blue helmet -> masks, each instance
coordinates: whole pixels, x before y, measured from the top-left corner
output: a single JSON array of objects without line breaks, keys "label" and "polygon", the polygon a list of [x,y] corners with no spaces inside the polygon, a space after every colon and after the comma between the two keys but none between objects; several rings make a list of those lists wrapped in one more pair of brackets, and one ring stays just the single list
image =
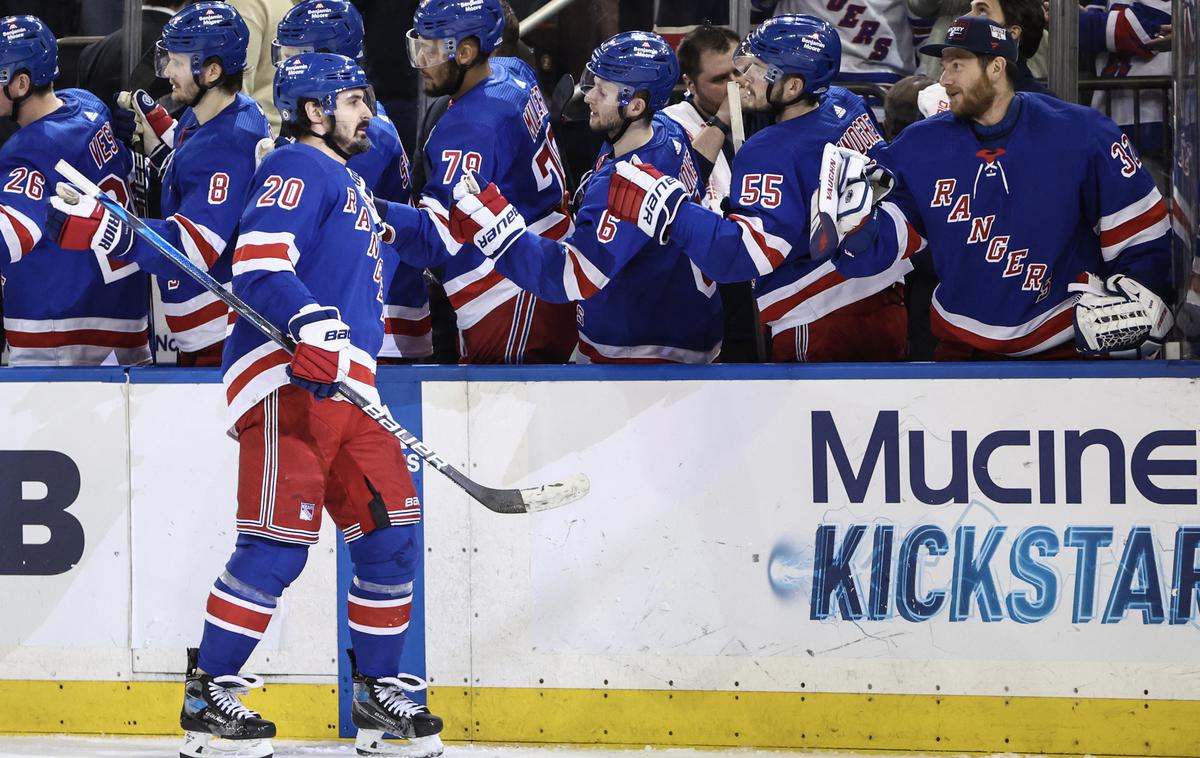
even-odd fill
[{"label": "blue helmet", "polygon": [[33,86],[42,86],[52,83],[58,74],[58,50],[55,37],[46,25],[34,15],[7,16],[0,20],[0,85],[6,87],[22,71],[27,72]]},{"label": "blue helmet", "polygon": [[248,28],[236,9],[224,2],[208,1],[187,6],[172,17],[163,28],[161,40],[157,43],[156,73],[164,78],[167,53],[188,54],[193,77],[199,77],[206,61],[214,57],[219,60],[225,74],[233,74],[245,70],[249,35]]},{"label": "blue helmet", "polygon": [[734,56],[735,67],[743,74],[753,62],[752,57],[761,60],[767,67],[767,81],[773,84],[786,74],[796,74],[802,76],[805,82],[803,95],[820,95],[825,93],[840,71],[841,45],[837,31],[827,22],[812,16],[790,14],[772,17],[753,30],[742,42]]},{"label": "blue helmet", "polygon": [[598,78],[620,85],[619,103],[622,107],[627,106],[637,91],[645,90],[650,93],[649,108],[658,109],[666,106],[680,77],[680,69],[677,57],[671,45],[658,35],[648,32],[634,31],[621,33],[611,37],[594,50],[582,77],[581,88],[588,89],[594,85],[594,79]]},{"label": "blue helmet", "polygon": [[329,53],[305,53],[289,58],[277,67],[274,79],[274,103],[285,123],[299,123],[302,100],[314,100],[320,103],[326,115],[334,115],[337,94],[345,90],[370,88],[365,73],[355,61],[345,56]]},{"label": "blue helmet", "polygon": [[272,46],[272,59],[276,66],[290,55],[283,55],[284,48],[292,48],[291,55],[307,52],[330,52],[360,60],[363,56],[363,22],[359,11],[347,0],[306,0],[288,10],[278,24],[276,37]]},{"label": "blue helmet", "polygon": [[[409,58],[415,68],[425,68],[449,60],[454,60],[457,45],[464,39],[474,36],[479,40],[480,51],[485,54],[490,53],[500,45],[505,27],[505,12],[500,0],[422,0],[414,15],[414,27],[408,33]],[[427,41],[438,41],[441,45],[436,49],[430,49]]]}]

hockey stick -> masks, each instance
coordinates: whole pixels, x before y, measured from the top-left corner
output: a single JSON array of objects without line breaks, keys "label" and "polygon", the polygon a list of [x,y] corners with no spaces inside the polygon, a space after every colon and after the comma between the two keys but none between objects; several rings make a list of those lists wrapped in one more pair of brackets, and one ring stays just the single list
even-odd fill
[{"label": "hockey stick", "polygon": [[[341,384],[338,391],[341,396],[358,407],[404,445],[491,511],[499,513],[523,513],[547,510],[569,504],[585,496],[591,487],[585,474],[574,474],[561,481],[526,489],[495,489],[478,484],[457,470],[423,442],[393,419],[385,407],[371,402],[351,387]],[[55,169],[69,182],[92,197],[196,281],[227,304],[241,318],[246,320],[277,344],[291,352],[296,348],[293,340],[256,312],[239,297],[227,290],[138,218],[130,213],[64,160],[59,160]]]},{"label": "hockey stick", "polygon": [[745,130],[741,103],[740,88],[736,81],[729,81],[727,85],[727,96],[729,104],[729,110],[733,149],[735,153],[739,151],[745,140]]}]

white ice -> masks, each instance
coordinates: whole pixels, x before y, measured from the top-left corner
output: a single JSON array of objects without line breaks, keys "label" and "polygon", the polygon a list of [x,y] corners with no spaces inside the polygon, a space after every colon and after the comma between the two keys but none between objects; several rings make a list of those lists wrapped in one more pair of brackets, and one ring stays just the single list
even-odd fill
[{"label": "white ice", "polygon": [[[451,744],[446,747],[444,758],[801,758],[821,758],[822,754],[841,758],[857,758],[851,753],[792,752],[775,750],[731,749],[722,750],[708,749],[617,749],[597,747],[464,744]],[[113,738],[66,736],[0,736],[0,758],[176,758],[181,742],[180,738]],[[327,742],[304,742],[275,740],[275,755],[279,758],[294,756],[355,756],[353,741]],[[908,758],[921,758],[913,753]],[[938,758],[947,758],[946,754],[940,754]]]}]

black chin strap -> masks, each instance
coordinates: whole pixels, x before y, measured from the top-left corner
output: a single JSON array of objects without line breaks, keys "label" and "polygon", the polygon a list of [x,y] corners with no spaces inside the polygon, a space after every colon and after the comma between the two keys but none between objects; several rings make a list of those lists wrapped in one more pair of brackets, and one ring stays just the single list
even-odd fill
[{"label": "black chin strap", "polygon": [[620,106],[618,112],[622,119],[622,124],[616,131],[608,134],[609,143],[613,145],[622,138],[631,125],[641,118],[630,118],[625,115],[626,110],[626,106]]},{"label": "black chin strap", "polygon": [[32,95],[32,87],[25,95],[18,97],[13,97],[9,91],[9,84],[6,83],[3,87],[3,93],[12,102],[12,108],[8,118],[13,122],[17,124],[19,117],[20,105]]},{"label": "black chin strap", "polygon": [[349,161],[353,156],[336,143],[332,136],[336,127],[336,122],[332,116],[328,116],[329,120],[326,125],[327,129],[324,134],[318,134],[312,129],[311,124],[308,128],[308,135],[322,140],[326,146],[345,161]]},{"label": "black chin strap", "polygon": [[788,101],[772,102],[771,95],[777,82],[773,80],[769,85],[766,94],[767,102],[771,115],[773,121],[777,121],[782,114],[787,108],[800,102],[805,97],[804,92]]}]

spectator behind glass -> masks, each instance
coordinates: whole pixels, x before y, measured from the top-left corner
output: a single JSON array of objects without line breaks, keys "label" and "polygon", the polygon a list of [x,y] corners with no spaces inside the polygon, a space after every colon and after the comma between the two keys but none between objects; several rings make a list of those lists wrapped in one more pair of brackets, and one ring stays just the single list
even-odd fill
[{"label": "spectator behind glass", "polygon": [[[1171,75],[1172,5],[1168,0],[1110,0],[1090,3],[1080,14],[1079,47],[1081,52],[1096,55],[1095,70],[1100,78],[1116,78]],[[1135,145],[1142,153],[1166,150],[1163,125],[1166,105],[1164,92],[1151,90],[1141,93],[1139,115],[1142,132],[1134,133],[1133,94],[1127,91],[1095,92],[1092,102],[1093,107],[1110,114],[1123,131],[1132,137]]]},{"label": "spectator behind glass", "polygon": [[142,4],[140,56],[137,66],[133,69],[128,87],[122,87],[121,77],[124,57],[125,30],[120,28],[82,51],[79,62],[79,86],[90,91],[98,97],[111,109],[116,108],[115,97],[121,89],[133,90],[144,89],[156,100],[170,93],[170,86],[167,80],[156,77],[154,67],[155,45],[160,37],[162,28],[172,15],[186,4],[186,0],[165,0],[152,4]]},{"label": "spectator behind glass", "polygon": [[1006,27],[1018,44],[1019,58],[1017,62],[1015,90],[1050,94],[1049,89],[1034,77],[1045,75],[1044,56],[1039,56],[1038,65],[1042,68],[1037,72],[1032,71],[1031,62],[1038,53],[1045,34],[1045,12],[1041,0],[972,0],[970,14],[989,18]]},{"label": "spectator behind glass", "polygon": [[274,105],[272,86],[275,70],[271,57],[271,43],[274,39],[279,22],[293,4],[292,0],[227,0],[241,15],[250,33],[243,83],[243,91],[259,103],[267,117],[273,133],[278,135],[280,126],[280,116]]},{"label": "spectator behind glass", "polygon": [[915,48],[927,38],[932,19],[912,17],[905,0],[871,0],[857,4],[835,3],[815,3],[810,0],[753,0],[753,7],[761,9],[773,8],[775,16],[809,13],[830,23],[837,31],[841,41],[842,53],[838,82],[869,82],[881,85],[885,90],[899,80],[916,72],[918,62]]}]

